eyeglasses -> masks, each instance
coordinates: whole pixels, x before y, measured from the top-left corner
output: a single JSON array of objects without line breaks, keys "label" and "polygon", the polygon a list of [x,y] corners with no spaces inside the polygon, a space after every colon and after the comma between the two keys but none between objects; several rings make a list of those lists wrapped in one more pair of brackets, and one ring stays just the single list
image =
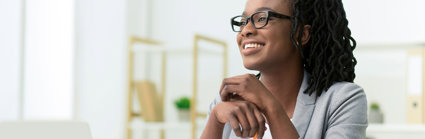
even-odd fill
[{"label": "eyeglasses", "polygon": [[241,32],[246,25],[247,25],[250,20],[252,25],[252,26],[257,29],[260,29],[266,26],[271,17],[275,17],[283,19],[292,19],[293,17],[285,15],[270,11],[260,11],[256,12],[249,17],[241,15],[231,18],[231,22],[232,28],[234,32]]}]

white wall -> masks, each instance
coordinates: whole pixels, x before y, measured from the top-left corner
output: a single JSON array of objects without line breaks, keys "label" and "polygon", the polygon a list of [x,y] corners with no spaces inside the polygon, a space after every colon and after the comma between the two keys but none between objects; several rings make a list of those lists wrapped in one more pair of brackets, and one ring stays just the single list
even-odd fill
[{"label": "white wall", "polygon": [[[378,103],[384,114],[384,122],[390,124],[406,124],[406,100],[407,88],[406,90],[407,82],[407,49],[400,48],[394,49],[373,49],[361,48],[356,51],[355,55],[358,61],[358,65],[356,67],[356,77],[355,82],[363,87],[367,95],[368,102],[369,104],[373,102]],[[410,45],[398,45],[398,47],[408,46]]]},{"label": "white wall", "polygon": [[421,0],[406,0],[402,1],[398,0],[343,0],[349,23],[353,35],[359,44],[382,43],[386,44],[397,43],[423,43],[425,40],[425,27],[423,26],[425,23],[425,18],[421,18],[423,13],[425,13],[425,9],[423,7],[425,1]]},{"label": "white wall", "polygon": [[126,74],[125,70],[126,64],[125,58],[126,34],[126,0],[75,0],[75,7],[76,14],[75,26],[76,30],[75,39],[76,43],[75,48],[75,79],[76,101],[75,118],[85,120],[89,122],[93,136],[100,138],[121,138],[124,130],[125,112],[125,101],[126,88],[125,90]]},{"label": "white wall", "polygon": [[19,80],[20,68],[20,56],[21,34],[21,1],[8,1],[2,0],[0,3],[0,20],[1,18],[0,27],[0,80],[0,120],[14,120],[18,119],[19,107],[19,96],[18,98],[20,84]]},{"label": "white wall", "polygon": [[[407,71],[406,67],[407,63],[407,48],[402,48],[405,46],[411,46],[417,44],[423,44],[425,41],[425,18],[420,18],[425,11],[422,5],[425,5],[425,1],[419,0],[408,0],[404,1],[394,0],[377,0],[373,1],[361,0],[345,0],[344,4],[352,33],[358,44],[358,48],[355,52],[358,63],[356,70],[357,77],[355,81],[365,89],[369,103],[374,102],[379,103],[384,113],[385,123],[394,124],[404,124],[406,121],[406,99]],[[377,45],[381,49],[376,49]]]},{"label": "white wall", "polygon": [[236,34],[230,29],[230,18],[234,16],[242,13],[245,2],[244,0],[217,0],[213,1],[207,0],[185,0],[181,1],[165,0],[155,0],[153,4],[153,30],[152,38],[159,40],[163,40],[170,44],[170,47],[191,47],[194,34],[200,34],[226,41],[229,47],[229,66],[231,67],[229,70],[231,76],[239,73],[244,69],[241,66],[241,60],[236,44],[235,38]]}]

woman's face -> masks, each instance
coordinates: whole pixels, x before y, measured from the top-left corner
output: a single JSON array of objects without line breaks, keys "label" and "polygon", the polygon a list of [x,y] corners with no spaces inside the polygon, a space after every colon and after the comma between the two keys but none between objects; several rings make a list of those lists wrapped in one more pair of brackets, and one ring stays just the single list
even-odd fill
[{"label": "woman's face", "polygon": [[[301,59],[297,50],[293,45],[290,40],[291,26],[291,19],[282,19],[274,17],[271,17],[268,23],[264,28],[258,29],[253,28],[250,21],[237,36],[237,41],[244,65],[247,69],[263,71],[276,69],[276,67],[282,67],[297,66],[293,64],[301,62],[295,59]],[[270,10],[271,11],[290,16],[292,16],[287,0],[248,0],[245,9],[243,13],[244,16],[250,16],[254,13],[258,11]],[[249,47],[250,46],[257,46],[255,47]],[[248,46],[248,49],[244,47]]]}]

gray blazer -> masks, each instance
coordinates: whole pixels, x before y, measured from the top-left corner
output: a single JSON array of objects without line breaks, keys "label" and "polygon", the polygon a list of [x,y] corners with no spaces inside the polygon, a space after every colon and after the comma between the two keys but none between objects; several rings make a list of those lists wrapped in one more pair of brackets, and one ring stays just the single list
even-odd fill
[{"label": "gray blazer", "polygon": [[[339,82],[332,85],[328,90],[323,92],[320,96],[316,96],[316,92],[311,95],[305,94],[304,91],[308,86],[308,80],[310,75],[306,72],[304,72],[304,76],[300,90],[297,99],[296,105],[292,119],[292,121],[301,139],[365,139],[365,132],[368,125],[367,116],[367,103],[366,96],[363,89],[359,86],[353,83],[345,82]],[[223,130],[223,139],[239,139],[232,130],[231,126],[227,123]],[[221,102],[220,96],[217,96],[210,106],[210,112],[216,104]]]}]

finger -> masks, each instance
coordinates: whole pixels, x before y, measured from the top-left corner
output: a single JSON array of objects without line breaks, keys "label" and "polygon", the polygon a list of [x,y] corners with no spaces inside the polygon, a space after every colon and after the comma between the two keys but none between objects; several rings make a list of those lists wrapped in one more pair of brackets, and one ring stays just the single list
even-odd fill
[{"label": "finger", "polygon": [[239,84],[240,82],[240,78],[242,77],[236,76],[234,77],[232,77],[223,79],[220,89],[220,92],[222,90],[225,85],[230,84]]},{"label": "finger", "polygon": [[257,79],[255,75],[253,74],[246,74],[242,75],[236,76],[229,78],[227,78],[223,79],[222,84],[220,90],[223,89],[224,85],[231,84],[239,84],[246,81],[251,78]]},{"label": "finger", "polygon": [[236,115],[232,115],[231,117],[230,115],[229,121],[230,125],[232,128],[236,136],[241,136],[242,134],[239,122],[237,119]]},{"label": "finger", "polygon": [[225,85],[220,93],[220,98],[221,96],[222,101],[227,101],[231,98],[228,97],[235,95],[234,93],[238,94],[236,93],[239,92],[240,89],[238,88],[240,88],[239,85]]},{"label": "finger", "polygon": [[228,78],[224,78],[226,79],[223,79],[222,84],[221,84],[219,92],[222,92],[223,88],[224,88],[225,82]]},{"label": "finger", "polygon": [[249,131],[249,135],[247,136],[252,137],[253,137],[257,131],[259,127],[259,122],[257,121],[257,117],[255,116],[254,109],[256,109],[256,106],[251,103],[247,102],[245,102],[244,105],[246,105],[245,108],[245,113],[248,120],[250,127],[251,125],[251,130]]},{"label": "finger", "polygon": [[246,79],[250,80],[253,79],[258,79],[255,74],[245,74],[243,77]]},{"label": "finger", "polygon": [[242,130],[242,136],[240,136],[244,138],[247,137],[251,129],[251,128],[248,121],[244,111],[244,108],[240,108],[243,106],[238,106],[237,108],[236,106],[235,114],[236,112],[236,117],[237,117],[239,122],[240,122],[242,128],[241,132]]},{"label": "finger", "polygon": [[[250,83],[250,80],[259,80],[254,76],[256,75],[250,74],[244,74],[246,75],[241,75],[236,77],[228,78],[224,79],[220,88],[220,92],[224,92],[223,91],[227,85],[231,85],[246,86],[249,81]],[[226,99],[225,97],[224,99]]]},{"label": "finger", "polygon": [[261,139],[263,136],[266,129],[265,124],[265,119],[260,111],[256,108],[254,109],[254,113],[257,119],[259,127],[258,128],[257,132],[258,136],[257,135],[258,139]]},{"label": "finger", "polygon": [[222,101],[227,101],[229,100],[228,96],[229,98],[229,95],[225,94],[222,93],[226,91],[223,90],[225,89],[227,84],[230,84],[228,83],[230,79],[231,80],[233,79],[231,78],[226,78],[224,79],[223,79],[219,92],[220,92],[220,96]]}]

